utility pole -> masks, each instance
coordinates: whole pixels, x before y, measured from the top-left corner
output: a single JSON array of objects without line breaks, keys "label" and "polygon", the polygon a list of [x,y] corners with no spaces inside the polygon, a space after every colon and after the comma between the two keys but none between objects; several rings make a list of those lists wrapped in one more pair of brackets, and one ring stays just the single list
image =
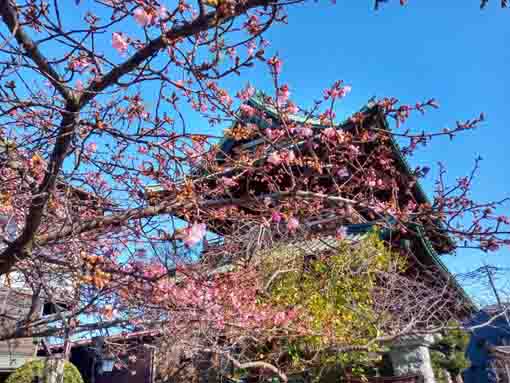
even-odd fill
[{"label": "utility pole", "polygon": [[504,309],[498,293],[494,283],[491,270],[490,270],[488,265],[486,265],[482,268],[484,268],[486,273],[488,277],[489,283],[490,284],[493,291],[499,307],[501,311],[502,310]]},{"label": "utility pole", "polygon": [[500,310],[500,314],[503,313],[507,322],[507,323],[510,328],[510,319],[508,316],[507,310],[504,306],[501,300],[495,285],[493,278],[492,272],[487,264],[483,267],[487,275],[489,282],[494,294],[498,305]]},{"label": "utility pole", "polygon": [[[501,312],[504,314],[506,321],[509,327],[510,327],[510,320],[507,313],[506,309],[503,305],[500,298],[498,293],[493,279],[492,272],[489,268],[490,267],[486,264],[484,267],[486,273],[488,278],[489,283],[493,291],[501,314]],[[504,367],[506,375],[506,381],[510,381],[510,367],[507,361],[504,362]]]}]

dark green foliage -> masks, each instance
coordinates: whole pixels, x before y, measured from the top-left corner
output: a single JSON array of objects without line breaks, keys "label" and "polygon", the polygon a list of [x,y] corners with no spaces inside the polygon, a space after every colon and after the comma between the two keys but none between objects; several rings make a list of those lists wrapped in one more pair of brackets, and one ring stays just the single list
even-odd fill
[{"label": "dark green foliage", "polygon": [[[7,379],[5,383],[32,383],[37,375],[42,378],[44,370],[44,360],[35,360],[26,363],[14,371]],[[76,367],[70,362],[66,362],[64,366],[64,383],[84,383],[80,373]]]}]

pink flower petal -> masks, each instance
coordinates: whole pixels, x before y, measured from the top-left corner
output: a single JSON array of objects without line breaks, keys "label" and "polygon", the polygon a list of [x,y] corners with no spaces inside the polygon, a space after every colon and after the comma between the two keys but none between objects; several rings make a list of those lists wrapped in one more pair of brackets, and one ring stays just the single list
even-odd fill
[{"label": "pink flower petal", "polygon": [[202,240],[205,235],[206,231],[206,226],[203,222],[199,224],[195,223],[192,226],[187,228],[184,235],[183,240],[186,246],[191,247],[195,246],[197,244]]},{"label": "pink flower petal", "polygon": [[271,164],[276,166],[280,164],[282,161],[282,159],[280,155],[276,152],[272,152],[268,157],[267,161]]},{"label": "pink flower petal", "polygon": [[121,34],[116,32],[115,31],[112,35],[112,44],[113,48],[117,50],[120,54],[124,54],[127,51],[128,47],[127,39]]},{"label": "pink flower petal", "polygon": [[289,230],[290,231],[295,231],[299,226],[299,220],[293,217],[289,219],[287,223],[287,227]]},{"label": "pink flower petal", "polygon": [[147,12],[142,8],[137,8],[134,12],[134,17],[137,23],[141,26],[146,26],[152,23],[153,18],[152,14],[151,14]]},{"label": "pink flower petal", "polygon": [[282,217],[281,213],[280,213],[276,211],[275,210],[272,214],[271,218],[273,222],[277,223],[281,222],[282,218]]}]

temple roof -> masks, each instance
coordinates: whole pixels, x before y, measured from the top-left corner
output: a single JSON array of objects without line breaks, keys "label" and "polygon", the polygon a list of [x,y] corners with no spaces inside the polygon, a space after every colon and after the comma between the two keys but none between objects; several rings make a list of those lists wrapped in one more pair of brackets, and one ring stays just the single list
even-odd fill
[{"label": "temple roof", "polygon": [[[436,221],[434,233],[429,229],[422,228],[423,234],[435,239],[432,241],[428,241],[429,245],[434,247],[434,250],[439,254],[449,253],[454,247],[454,243],[450,237],[445,233],[441,223]],[[381,128],[387,131],[391,131],[386,117],[380,106],[373,102],[368,102],[359,112],[372,117]],[[261,92],[259,92],[248,100],[247,104],[263,112],[272,118],[278,119],[278,114],[276,109],[263,100],[266,96]],[[390,134],[390,145],[400,168],[405,173],[412,177],[413,172],[410,165],[404,156],[394,136]],[[314,134],[313,138],[317,138],[321,135],[321,130],[331,126],[330,125],[324,126],[318,119],[312,118],[307,118],[297,115],[290,115],[290,119],[294,122],[299,123],[306,123],[311,125],[314,130],[319,130]],[[418,180],[414,185],[413,190],[414,195],[418,203],[432,205],[432,204]],[[231,152],[237,141],[231,138],[224,137],[220,143],[220,153],[227,154]],[[241,148],[246,149],[256,146],[264,141],[260,137],[241,143]],[[352,120],[348,119],[343,122],[336,125],[338,128],[349,129],[353,126]],[[305,143],[304,139],[302,142],[284,144],[281,148],[287,149],[299,147]],[[231,174],[232,170],[227,168],[220,174],[226,176]],[[218,174],[214,174],[213,176],[218,176]]]},{"label": "temple roof", "polygon": [[[443,231],[441,222],[435,222],[432,228],[428,228],[421,227],[421,235],[427,239],[427,246],[431,247],[436,254],[442,254],[450,252],[455,247],[453,240]],[[220,154],[217,158],[220,162],[224,156],[231,152],[234,146],[239,145],[244,149],[257,146],[264,141],[260,138],[255,138],[241,143],[231,138],[225,137],[220,142]],[[372,117],[379,126],[380,129],[391,131],[385,115],[380,106],[373,102],[370,102],[358,111]],[[273,118],[278,118],[276,110],[264,100],[265,95],[259,91],[255,96],[251,97],[246,103]],[[402,172],[412,176],[413,172],[408,162],[404,156],[398,144],[392,135],[389,135],[391,148]],[[313,138],[318,138],[321,134],[320,130],[330,126],[321,125],[319,120],[291,114],[290,118],[297,123],[301,123],[305,122],[313,127],[314,130],[319,130],[314,134]],[[419,182],[414,183],[413,193],[418,203],[433,206]],[[209,177],[212,179],[223,176],[229,177],[233,175],[235,169],[227,168],[223,168],[220,172],[211,174],[205,174],[201,173],[200,169],[196,172],[206,179]],[[149,198],[152,196],[164,191],[160,185],[147,185],[145,190]],[[304,139],[303,142],[283,144],[282,149],[298,148],[305,143]],[[343,129],[350,129],[353,125],[352,120],[348,119],[336,126]],[[263,157],[257,161],[263,162],[266,158]],[[268,156],[269,152],[264,155]]]}]

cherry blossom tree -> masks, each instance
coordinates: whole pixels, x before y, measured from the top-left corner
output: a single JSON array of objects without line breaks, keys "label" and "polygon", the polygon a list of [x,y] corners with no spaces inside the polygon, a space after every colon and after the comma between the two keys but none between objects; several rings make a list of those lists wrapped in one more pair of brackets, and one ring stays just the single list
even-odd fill
[{"label": "cherry blossom tree", "polygon": [[[416,197],[417,182],[428,173],[427,167],[404,171],[391,145],[400,142],[407,157],[424,145],[477,128],[485,116],[458,122],[455,129],[415,133],[405,128],[408,115],[439,107],[434,99],[406,105],[391,97],[374,101],[369,109],[355,114],[343,125],[336,121],[335,108],[350,91],[350,85],[337,80],[308,109],[291,101],[292,85],[282,82],[283,61],[271,52],[263,34],[274,25],[287,22],[286,8],[305,5],[303,1],[228,0],[168,1],[138,0],[89,0],[66,4],[56,1],[0,1],[2,21],[0,59],[0,273],[8,284],[21,283],[33,292],[33,310],[12,329],[1,332],[0,339],[56,335],[68,343],[72,335],[108,329],[155,330],[194,338],[191,323],[202,324],[204,316],[215,331],[233,332],[228,348],[209,347],[239,367],[261,368],[285,376],[283,372],[268,361],[238,361],[237,341],[247,336],[266,338],[299,317],[292,308],[261,301],[265,280],[252,256],[273,243],[298,236],[314,237],[308,222],[322,219],[327,211],[341,218],[334,229],[342,237],[342,224],[377,220],[402,236],[423,226],[438,250],[448,253],[462,246],[492,251],[509,244],[509,218],[495,212],[506,200],[476,202],[469,195],[477,171],[450,184],[442,167],[432,203]],[[266,109],[255,108],[247,101],[257,93],[251,83],[232,93],[224,83],[228,77],[247,74],[255,63],[266,67],[275,87],[261,97]],[[226,239],[218,254],[199,256],[209,231],[222,234]],[[437,319],[436,311],[418,322],[415,315],[402,316],[399,331]],[[54,302],[57,313],[41,319],[34,312],[42,300]],[[221,134],[211,134],[212,128],[225,127],[225,136],[237,145],[233,153],[220,144]],[[379,305],[387,305],[398,285],[396,273]],[[380,129],[372,120],[380,117],[396,123],[394,129]],[[416,282],[415,303],[423,298],[424,284]],[[260,142],[253,151],[238,146],[252,140]],[[203,129],[192,126],[190,115],[201,118]],[[218,273],[227,257],[235,267]],[[147,186],[158,184],[157,192]]]}]

